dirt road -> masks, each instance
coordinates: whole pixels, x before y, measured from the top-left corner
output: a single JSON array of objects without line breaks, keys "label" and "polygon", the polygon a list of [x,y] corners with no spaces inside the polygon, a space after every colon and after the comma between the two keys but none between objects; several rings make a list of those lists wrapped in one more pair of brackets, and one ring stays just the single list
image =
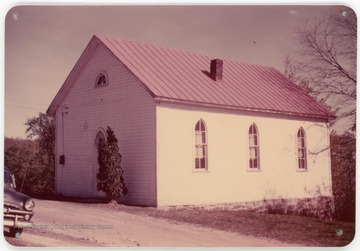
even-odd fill
[{"label": "dirt road", "polygon": [[51,247],[88,246],[139,247],[234,247],[289,246],[288,244],[272,240],[255,238],[227,232],[215,230],[193,225],[160,219],[142,215],[132,214],[120,211],[114,207],[102,204],[90,204],[67,202],[40,200],[36,200],[35,214],[33,218],[34,223],[33,228],[25,229],[22,235],[17,239],[6,237],[7,242],[15,246],[46,246]]}]

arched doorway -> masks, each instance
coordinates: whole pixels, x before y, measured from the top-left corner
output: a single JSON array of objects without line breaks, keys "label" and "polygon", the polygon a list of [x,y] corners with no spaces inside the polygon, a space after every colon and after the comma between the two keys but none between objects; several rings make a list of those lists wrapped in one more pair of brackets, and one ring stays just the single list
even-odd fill
[{"label": "arched doorway", "polygon": [[100,140],[106,140],[105,134],[106,135],[104,130],[100,129],[96,135],[95,140],[94,148],[94,152],[93,157],[94,155],[94,159],[93,164],[94,162],[93,169],[93,196],[96,197],[105,197],[106,195],[104,192],[100,191],[97,190],[97,174],[99,169],[98,160],[98,147]]}]

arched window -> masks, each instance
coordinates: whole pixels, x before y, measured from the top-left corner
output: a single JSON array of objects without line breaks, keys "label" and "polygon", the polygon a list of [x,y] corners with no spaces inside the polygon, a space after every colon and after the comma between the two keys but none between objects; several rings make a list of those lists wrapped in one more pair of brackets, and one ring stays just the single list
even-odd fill
[{"label": "arched window", "polygon": [[297,135],[297,139],[298,157],[298,169],[301,170],[307,170],[307,158],[306,141],[305,132],[302,127],[298,131]]},{"label": "arched window", "polygon": [[102,73],[99,74],[96,79],[96,87],[104,86],[108,84],[108,80],[106,74],[102,72]]},{"label": "arched window", "polygon": [[249,131],[249,167],[251,170],[260,169],[259,146],[259,138],[257,126],[254,123],[250,126]]},{"label": "arched window", "polygon": [[198,170],[207,170],[207,135],[206,126],[203,120],[201,118],[197,123],[195,127],[195,169]]},{"label": "arched window", "polygon": [[95,144],[97,148],[99,145],[100,140],[106,140],[104,132],[101,130],[97,133],[97,134],[95,138]]}]

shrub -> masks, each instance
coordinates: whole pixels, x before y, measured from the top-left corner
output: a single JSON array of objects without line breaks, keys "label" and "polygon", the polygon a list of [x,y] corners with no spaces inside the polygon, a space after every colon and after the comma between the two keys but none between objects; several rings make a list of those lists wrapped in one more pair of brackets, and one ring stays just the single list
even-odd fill
[{"label": "shrub", "polygon": [[118,141],[112,129],[109,126],[107,129],[107,140],[100,138],[98,148],[98,157],[99,171],[97,175],[97,189],[105,192],[111,201],[115,201],[116,197],[126,195],[128,191],[125,182],[124,183],[123,171],[120,164],[122,156],[119,152]]}]

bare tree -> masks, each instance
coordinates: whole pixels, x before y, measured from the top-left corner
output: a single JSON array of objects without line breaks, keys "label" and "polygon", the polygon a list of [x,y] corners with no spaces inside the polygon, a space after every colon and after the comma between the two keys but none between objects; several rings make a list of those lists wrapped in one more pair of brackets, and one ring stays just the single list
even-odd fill
[{"label": "bare tree", "polygon": [[[335,213],[335,217],[340,220],[353,221],[355,216],[355,167],[356,139],[355,135],[356,129],[356,59],[357,25],[356,14],[350,9],[346,8],[340,11],[331,13],[325,18],[308,20],[302,23],[296,31],[297,38],[300,44],[300,48],[294,60],[288,55],[284,61],[285,65],[285,75],[321,102],[328,106],[337,115],[337,119],[331,124],[337,133],[342,135],[331,134],[332,185],[332,190],[334,195]],[[318,154],[324,150],[320,149],[320,151],[312,154]]]},{"label": "bare tree", "polygon": [[348,124],[346,130],[355,132],[356,128],[356,53],[357,31],[357,23],[356,14],[350,9],[347,8],[341,11],[331,13],[326,17],[319,19],[308,20],[302,23],[295,32],[300,43],[300,48],[297,54],[297,60],[292,62],[289,56],[285,59],[285,74],[320,101],[330,107],[338,117],[335,123]]}]

